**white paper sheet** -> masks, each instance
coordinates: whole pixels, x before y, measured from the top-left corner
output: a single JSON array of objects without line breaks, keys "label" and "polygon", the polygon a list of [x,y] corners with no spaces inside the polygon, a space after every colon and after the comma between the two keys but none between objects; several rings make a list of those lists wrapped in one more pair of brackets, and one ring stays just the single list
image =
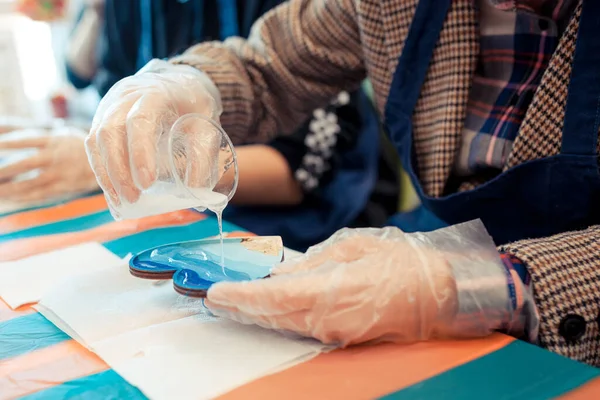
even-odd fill
[{"label": "white paper sheet", "polygon": [[68,325],[61,319],[51,310],[38,303],[31,307],[41,313],[44,317],[65,333],[75,340],[89,349],[89,348],[83,339]]},{"label": "white paper sheet", "polygon": [[152,399],[198,399],[211,398],[258,378],[315,356],[326,347],[312,340],[297,340],[254,326],[246,326],[207,315],[199,300],[184,297],[175,293],[170,282],[160,284],[131,277],[125,262],[105,269],[80,275],[65,280],[53,290],[44,295],[39,305],[40,312],[99,356],[126,379]]},{"label": "white paper sheet", "polygon": [[61,319],[88,344],[119,335],[123,333],[161,323],[175,320],[196,314],[203,309],[201,300],[181,296],[174,291],[171,282],[146,280],[134,277],[129,272],[127,262],[121,262],[109,268],[80,275],[65,280],[58,286],[43,296],[40,305],[53,312]]},{"label": "white paper sheet", "polygon": [[59,250],[40,254],[15,261],[5,262],[0,262],[0,296],[9,306],[16,308],[22,305],[39,301],[45,292],[56,286],[59,282],[67,277],[86,272],[102,269],[120,262],[120,258],[98,243],[90,242]]},{"label": "white paper sheet", "polygon": [[273,331],[265,330],[255,326],[245,326],[230,321],[218,319],[210,320],[205,316],[197,315],[129,333],[92,345],[94,351],[127,381],[139,388],[151,399],[165,400],[206,399],[213,398],[251,381],[316,356],[322,346],[309,341],[297,341],[289,339]]}]

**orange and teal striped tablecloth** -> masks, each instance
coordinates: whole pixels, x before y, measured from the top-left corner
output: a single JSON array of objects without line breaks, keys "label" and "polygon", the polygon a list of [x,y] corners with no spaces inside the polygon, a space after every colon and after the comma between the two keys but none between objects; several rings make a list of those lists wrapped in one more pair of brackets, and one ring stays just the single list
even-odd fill
[{"label": "orange and teal striped tablecloth", "polygon": [[[567,359],[503,335],[497,334],[481,340],[421,343],[407,346],[388,344],[352,348],[321,355],[312,360],[238,388],[221,397],[228,400],[247,399],[369,399],[374,398],[397,399],[535,399],[551,398],[572,399],[600,399],[600,370]],[[30,307],[12,310],[0,300],[0,399],[143,399],[143,394],[113,371],[100,359],[73,340]],[[218,232],[215,219],[192,211],[183,211],[160,217],[152,217],[134,221],[112,221],[102,196],[91,196],[61,205],[0,217],[0,261],[12,260],[88,241],[97,241],[116,254],[121,256],[163,243],[212,236]],[[241,234],[241,228],[225,223],[224,230]]]}]

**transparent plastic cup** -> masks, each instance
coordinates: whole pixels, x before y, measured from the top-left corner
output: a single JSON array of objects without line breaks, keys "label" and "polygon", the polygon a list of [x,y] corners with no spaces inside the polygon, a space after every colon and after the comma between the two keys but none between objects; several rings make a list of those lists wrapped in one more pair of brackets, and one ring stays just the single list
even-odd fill
[{"label": "transparent plastic cup", "polygon": [[131,203],[124,200],[119,204],[108,204],[115,219],[134,219],[192,208],[202,211],[208,209],[220,213],[235,193],[238,182],[238,166],[234,147],[230,139],[217,122],[199,114],[188,114],[177,119],[168,132],[160,136],[157,145],[157,179],[151,186],[142,191],[138,199]]}]

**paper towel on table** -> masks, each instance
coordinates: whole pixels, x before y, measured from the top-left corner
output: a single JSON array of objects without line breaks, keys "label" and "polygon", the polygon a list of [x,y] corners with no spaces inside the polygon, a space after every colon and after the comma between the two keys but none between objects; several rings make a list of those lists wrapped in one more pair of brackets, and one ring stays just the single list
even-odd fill
[{"label": "paper towel on table", "polygon": [[121,261],[119,257],[98,243],[91,242],[59,250],[40,254],[14,261],[6,262],[0,262],[0,297],[10,306],[14,308],[22,305],[39,301],[45,292],[49,290],[66,277],[72,276],[90,271],[103,269]]},{"label": "paper towel on table", "polygon": [[52,311],[39,304],[36,304],[31,307],[36,310],[41,314],[49,321],[62,331],[75,340],[84,346],[87,347],[86,343],[83,340],[74,330],[61,319]]},{"label": "paper towel on table", "polygon": [[146,280],[134,277],[129,272],[127,262],[123,261],[109,268],[80,275],[67,279],[43,296],[39,304],[45,309],[49,310],[67,325],[87,344],[98,341],[137,329],[190,316],[203,310],[202,300],[185,297],[177,294],[174,290],[170,281],[160,281]]},{"label": "paper towel on table", "polygon": [[323,347],[311,341],[291,340],[275,332],[262,329],[256,326],[246,326],[222,319],[211,319],[205,315],[197,315],[121,335],[92,345],[93,350],[118,373],[129,382],[140,389],[148,397],[155,400],[209,399],[225,393],[251,381],[314,357]]},{"label": "paper towel on table", "polygon": [[162,284],[133,277],[129,274],[126,263],[103,270],[84,274],[67,279],[43,297],[39,305],[40,312],[62,329],[95,353],[126,379],[152,399],[189,399],[210,398],[233,389],[250,381],[318,355],[326,346],[311,340],[291,339],[273,331],[265,330],[255,326],[247,326],[208,315],[198,300],[180,296],[173,290],[171,281]]}]

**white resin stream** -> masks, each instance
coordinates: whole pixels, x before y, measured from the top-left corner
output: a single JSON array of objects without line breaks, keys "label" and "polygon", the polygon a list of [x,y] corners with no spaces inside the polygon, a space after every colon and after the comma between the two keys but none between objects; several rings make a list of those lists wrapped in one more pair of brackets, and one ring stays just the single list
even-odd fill
[{"label": "white resin stream", "polygon": [[216,214],[219,230],[219,235],[221,246],[221,265],[224,269],[223,239],[222,218],[223,211],[228,203],[228,196],[205,188],[197,189],[184,188],[184,187],[177,188],[170,184],[158,183],[143,192],[139,199],[133,203],[122,203],[117,209],[122,218],[129,219],[136,219],[154,215],[164,214],[190,208],[196,208],[201,210],[208,209]]}]

